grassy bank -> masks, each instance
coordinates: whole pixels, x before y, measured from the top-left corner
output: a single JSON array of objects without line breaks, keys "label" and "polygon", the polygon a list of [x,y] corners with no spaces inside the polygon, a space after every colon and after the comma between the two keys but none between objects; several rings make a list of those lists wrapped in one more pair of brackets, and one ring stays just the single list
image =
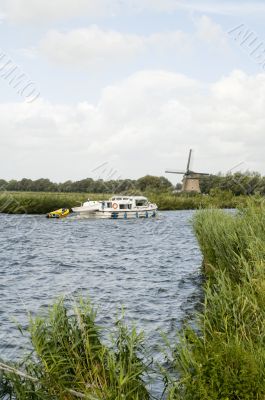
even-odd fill
[{"label": "grassy bank", "polygon": [[71,208],[80,205],[80,203],[86,201],[88,198],[92,200],[108,199],[110,195],[92,194],[88,193],[84,194],[68,193],[57,193],[35,192],[2,192],[0,195],[0,212],[14,214],[45,214],[51,211],[61,208]]},{"label": "grassy bank", "polygon": [[198,320],[198,332],[190,328],[185,329],[181,336],[181,343],[177,346],[174,356],[174,367],[180,378],[171,390],[169,400],[252,400],[265,399],[265,393],[265,244],[265,207],[263,203],[257,202],[249,205],[248,209],[236,215],[230,215],[221,211],[202,211],[197,214],[195,221],[195,229],[204,257],[204,269],[206,277],[204,310]]},{"label": "grassy bank", "polygon": [[197,194],[191,195],[185,194],[181,194],[159,193],[161,194],[153,193],[148,193],[146,194],[151,201],[157,204],[160,210],[194,210],[210,208],[214,208],[229,209],[236,208],[246,205],[248,197],[246,196],[239,196],[227,195],[221,192],[216,195],[205,195]]},{"label": "grassy bank", "polygon": [[[35,192],[0,192],[0,212],[14,214],[45,214],[59,208],[71,208],[78,205],[89,198],[92,200],[107,199],[112,196],[108,194],[78,193],[57,193]],[[211,207],[222,208],[235,208],[244,205],[248,196],[235,196],[222,193],[213,196],[207,195],[176,195],[169,193],[145,193],[151,202],[155,202],[158,206],[160,210],[183,210],[207,208]]]}]

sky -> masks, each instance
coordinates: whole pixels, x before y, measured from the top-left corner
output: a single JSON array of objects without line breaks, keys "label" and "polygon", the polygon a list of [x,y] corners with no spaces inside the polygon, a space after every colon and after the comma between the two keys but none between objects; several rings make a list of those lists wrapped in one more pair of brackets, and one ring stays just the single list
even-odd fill
[{"label": "sky", "polygon": [[[265,1],[164,0],[0,0],[0,33],[2,38],[0,53],[0,178],[8,180],[26,178],[37,179],[43,177],[57,182],[83,179],[87,177],[106,179],[138,178],[147,174],[165,176],[165,169],[185,170],[189,148],[193,149],[192,169],[199,172],[257,171],[265,175],[264,153],[265,137]],[[181,177],[169,175],[172,182],[180,181]]]}]

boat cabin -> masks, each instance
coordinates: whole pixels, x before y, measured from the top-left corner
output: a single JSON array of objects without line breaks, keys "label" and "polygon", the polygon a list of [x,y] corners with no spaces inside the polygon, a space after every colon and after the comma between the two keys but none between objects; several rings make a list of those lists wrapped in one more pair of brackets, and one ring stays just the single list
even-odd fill
[{"label": "boat cabin", "polygon": [[147,198],[142,196],[115,196],[110,199],[110,200],[102,202],[102,208],[104,209],[125,210],[141,209],[142,208],[148,207],[149,203]]}]

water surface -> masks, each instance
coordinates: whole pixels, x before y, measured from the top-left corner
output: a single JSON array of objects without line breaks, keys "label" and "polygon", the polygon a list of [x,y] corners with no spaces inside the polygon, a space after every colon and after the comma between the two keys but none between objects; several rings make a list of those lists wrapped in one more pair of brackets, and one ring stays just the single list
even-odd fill
[{"label": "water surface", "polygon": [[200,299],[200,273],[201,255],[191,225],[192,211],[161,212],[159,218],[147,220],[96,220],[69,218],[62,220],[49,220],[41,216],[14,216],[0,214],[0,236],[1,242],[0,267],[0,357],[7,359],[15,359],[28,348],[27,339],[22,337],[17,328],[16,323],[26,327],[29,312],[37,312],[41,306],[47,306],[61,294],[76,296],[79,292],[90,296],[93,304],[99,307],[98,321],[111,325],[111,321],[115,320],[119,310],[123,305],[127,320],[136,322],[137,327],[144,329],[147,343],[151,351],[157,352],[158,346],[162,344],[160,333],[164,332],[170,337],[174,336],[184,319],[193,313],[194,307]]}]

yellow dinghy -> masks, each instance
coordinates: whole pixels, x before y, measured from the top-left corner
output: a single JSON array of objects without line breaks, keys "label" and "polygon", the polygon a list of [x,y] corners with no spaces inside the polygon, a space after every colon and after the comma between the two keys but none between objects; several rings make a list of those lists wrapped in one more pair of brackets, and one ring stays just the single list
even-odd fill
[{"label": "yellow dinghy", "polygon": [[62,209],[59,209],[55,211],[51,212],[47,214],[47,218],[62,218],[66,217],[70,214],[70,210],[65,208],[60,208]]}]

